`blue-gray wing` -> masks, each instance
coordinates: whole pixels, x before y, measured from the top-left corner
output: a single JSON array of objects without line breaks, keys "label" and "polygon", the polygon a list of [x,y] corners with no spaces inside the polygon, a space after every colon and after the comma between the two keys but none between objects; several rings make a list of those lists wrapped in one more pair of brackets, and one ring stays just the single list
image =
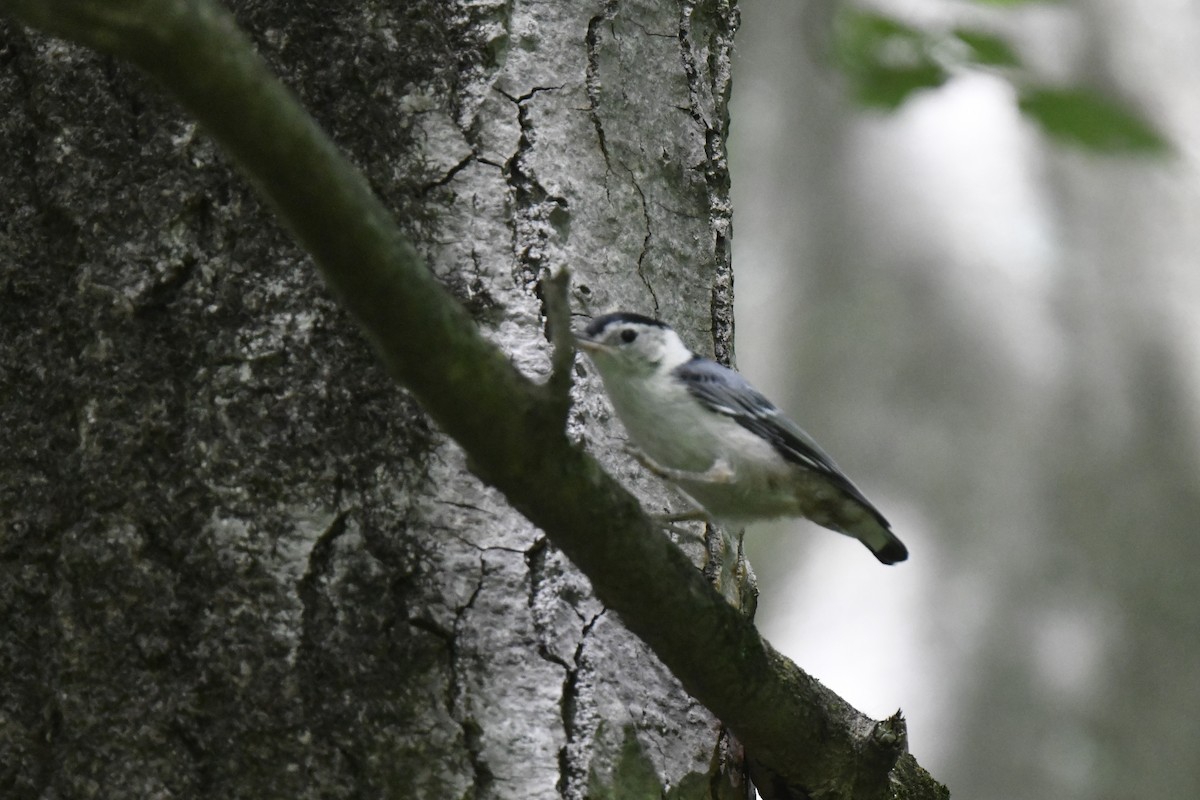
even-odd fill
[{"label": "blue-gray wing", "polygon": [[745,428],[769,442],[784,459],[823,475],[834,485],[866,507],[887,527],[886,521],[858,489],[840,470],[829,455],[822,450],[812,438],[777,408],[737,372],[708,359],[697,357],[675,369],[674,373],[686,386],[690,394],[712,411],[731,417]]}]

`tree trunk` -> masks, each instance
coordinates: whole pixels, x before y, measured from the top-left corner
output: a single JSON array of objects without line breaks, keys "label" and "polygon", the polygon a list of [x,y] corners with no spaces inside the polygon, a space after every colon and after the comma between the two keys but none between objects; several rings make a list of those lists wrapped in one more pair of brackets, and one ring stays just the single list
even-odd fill
[{"label": "tree trunk", "polygon": [[[300,251],[205,135],[152,82],[122,63],[0,21],[0,136],[6,156],[0,164],[0,370],[0,598],[6,623],[0,638],[0,793],[7,797],[676,797],[745,796],[739,753],[717,723],[591,593],[588,583],[534,527],[470,474],[463,456],[388,377]],[[577,314],[623,308],[664,315],[698,348],[729,358],[731,289],[724,147],[729,50],[737,14],[724,3],[549,3],[263,4],[243,1],[234,10],[265,56],[368,177],[444,282],[528,375],[549,371],[538,282],[551,268],[571,267]],[[581,383],[570,426],[631,483],[642,480],[620,455],[620,434],[589,375]],[[745,572],[691,544],[694,557],[737,603],[753,596]],[[678,501],[647,483],[642,495],[658,506]]]}]

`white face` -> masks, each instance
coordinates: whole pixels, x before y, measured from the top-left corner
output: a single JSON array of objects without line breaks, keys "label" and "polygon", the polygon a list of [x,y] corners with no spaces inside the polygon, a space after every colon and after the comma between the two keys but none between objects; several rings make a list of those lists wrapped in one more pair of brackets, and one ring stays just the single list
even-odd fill
[{"label": "white face", "polygon": [[602,371],[617,369],[627,373],[649,373],[665,368],[670,369],[691,359],[692,354],[671,328],[650,319],[627,314],[610,314],[595,320],[578,339],[579,345],[593,360]]}]

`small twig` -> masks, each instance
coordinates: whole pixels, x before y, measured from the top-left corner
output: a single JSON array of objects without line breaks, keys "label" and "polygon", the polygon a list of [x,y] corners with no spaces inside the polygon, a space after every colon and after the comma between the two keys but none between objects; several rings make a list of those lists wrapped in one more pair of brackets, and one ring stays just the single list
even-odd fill
[{"label": "small twig", "polygon": [[540,281],[541,294],[547,322],[547,333],[553,349],[551,357],[551,373],[545,384],[547,394],[559,417],[564,423],[570,407],[570,392],[575,359],[574,335],[572,331],[568,290],[570,278],[569,270],[564,266],[555,274]]}]

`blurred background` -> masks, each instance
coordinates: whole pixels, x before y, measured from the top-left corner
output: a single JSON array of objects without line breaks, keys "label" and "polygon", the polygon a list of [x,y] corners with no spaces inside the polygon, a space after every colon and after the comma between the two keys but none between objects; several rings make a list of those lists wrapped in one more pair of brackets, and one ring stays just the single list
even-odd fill
[{"label": "blurred background", "polygon": [[[1006,798],[1200,797],[1200,258],[1200,3],[1067,3],[889,2],[874,8],[925,31],[967,24],[1002,35],[1019,57],[1022,69],[955,68],[940,87],[912,94],[893,111],[863,107],[829,55],[836,8],[823,1],[743,0],[732,111],[738,366],[819,441],[890,519],[911,553],[909,562],[884,568],[857,543],[802,522],[752,528],[746,542],[761,583],[759,625],[777,648],[874,718],[904,708],[912,753],[959,798]],[[1019,108],[1018,97],[1028,82],[1091,88],[1131,107],[1172,143],[1170,154],[1100,153],[1055,142]]]}]

